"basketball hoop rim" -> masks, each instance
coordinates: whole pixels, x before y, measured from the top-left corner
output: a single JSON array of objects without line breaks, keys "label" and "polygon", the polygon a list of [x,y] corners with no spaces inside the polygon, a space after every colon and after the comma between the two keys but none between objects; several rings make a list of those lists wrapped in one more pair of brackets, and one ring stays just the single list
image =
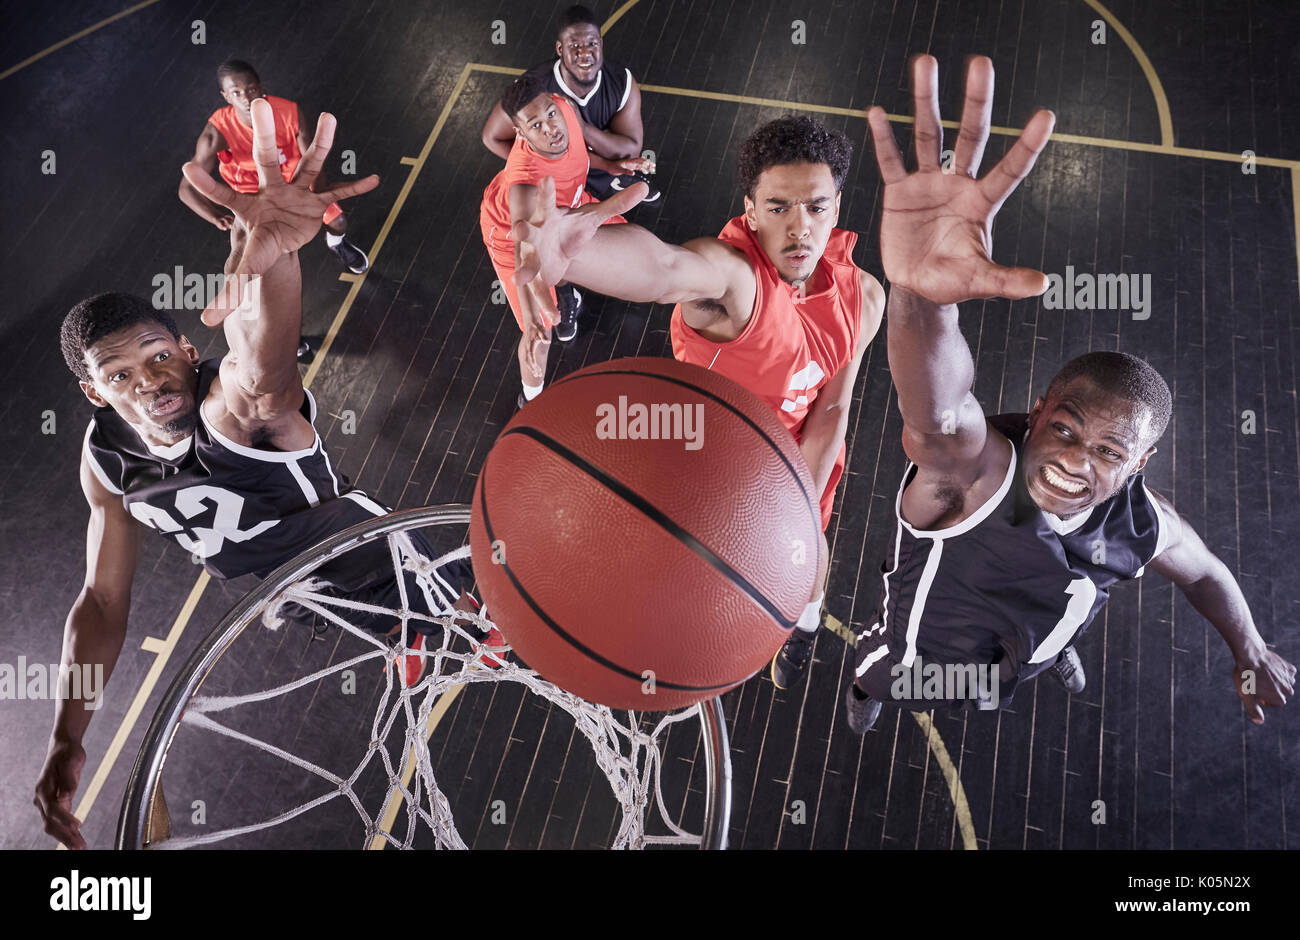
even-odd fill
[{"label": "basketball hoop rim", "polygon": [[[147,730],[126,785],[117,827],[115,847],[119,850],[143,849],[150,805],[187,703],[195,696],[208,674],[246,627],[255,622],[267,601],[327,562],[363,544],[387,538],[392,533],[436,525],[469,525],[472,510],[464,503],[396,511],[364,521],[335,534],[281,565],[239,600],[207,634],[170,685]],[[701,722],[706,774],[704,827],[701,849],[726,849],[730,817],[732,773],[725,719],[718,696],[696,705]]]}]

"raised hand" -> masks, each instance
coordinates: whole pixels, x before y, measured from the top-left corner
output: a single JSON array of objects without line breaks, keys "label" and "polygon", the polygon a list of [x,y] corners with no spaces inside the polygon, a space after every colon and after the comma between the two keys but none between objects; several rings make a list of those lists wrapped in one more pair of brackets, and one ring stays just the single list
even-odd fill
[{"label": "raised hand", "polygon": [[549,287],[563,281],[570,265],[603,222],[615,216],[629,211],[647,196],[650,188],[642,181],[603,201],[589,204],[576,209],[559,209],[555,204],[554,180],[548,176],[538,185],[539,193],[530,217],[515,224],[512,231],[515,248],[516,266],[514,281],[521,291],[536,277]]},{"label": "raised hand", "polygon": [[1049,110],[1035,112],[1013,147],[982,180],[976,177],[989,132],[994,82],[991,59],[974,56],[967,67],[964,105],[952,172],[946,172],[939,166],[943,140],[938,103],[937,60],[927,54],[915,58],[912,67],[917,171],[907,173],[884,109],[875,106],[867,113],[880,173],[885,184],[880,238],[883,268],[890,282],[937,304],[950,304],[973,298],[1002,297],[1017,299],[1041,294],[1048,284],[1044,275],[1035,269],[1002,267],[991,260],[991,222],[1003,203],[1029,172],[1050,137],[1055,118]]},{"label": "raised hand", "polygon": [[285,182],[280,171],[272,108],[263,98],[252,102],[253,154],[258,170],[260,186],[258,194],[238,194],[192,161],[181,168],[187,181],[204,197],[231,210],[248,232],[236,269],[232,273],[240,276],[226,279],[226,287],[201,316],[206,326],[217,326],[239,306],[241,281],[266,273],[284,253],[295,251],[313,238],[321,228],[321,216],[329,203],[370,191],[378,185],[378,177],[373,175],[354,182],[338,183],[317,194],[310,189],[319,174],[333,142],[337,122],[332,114],[321,113],[312,143],[303,155],[294,181]]}]

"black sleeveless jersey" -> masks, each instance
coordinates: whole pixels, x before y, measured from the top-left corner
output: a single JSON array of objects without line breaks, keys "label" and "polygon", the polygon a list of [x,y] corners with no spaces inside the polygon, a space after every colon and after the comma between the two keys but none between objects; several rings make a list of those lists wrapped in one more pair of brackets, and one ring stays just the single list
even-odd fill
[{"label": "black sleeveless jersey", "polygon": [[580,96],[563,81],[560,59],[530,68],[527,74],[534,75],[544,80],[550,92],[566,94],[575,104],[585,122],[601,130],[607,129],[614,116],[625,106],[632,86],[632,77],[629,70],[604,62],[593,87],[585,96]]},{"label": "black sleeveless jersey", "polygon": [[[317,434],[310,448],[289,452],[255,449],[224,438],[209,422],[200,403],[198,424],[193,435],[169,447],[151,447],[109,406],[95,411],[84,441],[85,456],[96,477],[111,492],[121,495],[126,508],[135,519],[174,539],[215,577],[232,578],[251,573],[264,576],[308,547],[349,526],[387,512],[386,508],[338,478]],[[202,404],[218,371],[220,360],[210,359],[200,364],[197,399]],[[305,390],[301,413],[314,424],[316,408],[312,395]]]},{"label": "black sleeveless jersey", "polygon": [[859,636],[859,676],[881,657],[911,668],[915,658],[943,664],[999,664],[1001,697],[1008,700],[1017,684],[1053,665],[1060,651],[1083,631],[1108,600],[1109,587],[1119,581],[1140,577],[1146,564],[1164,549],[1167,535],[1158,505],[1145,488],[1141,474],[1134,474],[1114,497],[1067,521],[1041,511],[1027,492],[1021,462],[1028,415],[991,416],[990,423],[1013,443],[1013,457],[999,491],[963,522],[942,530],[922,531],[902,520],[901,494],[916,473],[915,465],[908,465],[896,499],[897,527],[892,552],[882,566],[884,585],[877,620]]}]

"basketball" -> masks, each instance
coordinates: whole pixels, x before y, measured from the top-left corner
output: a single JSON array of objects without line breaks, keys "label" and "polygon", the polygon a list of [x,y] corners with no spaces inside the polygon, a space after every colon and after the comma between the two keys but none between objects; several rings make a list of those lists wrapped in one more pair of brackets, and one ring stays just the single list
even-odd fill
[{"label": "basketball", "polygon": [[821,551],[819,506],[811,475],[793,438],[763,401],[730,380],[694,365],[658,358],[628,358],[586,367],[556,382],[510,420],[487,457],[474,492],[470,532],[473,566],[487,610],[515,652],[544,678],[587,700],[612,707],[648,710],[677,709],[730,690],[766,665],[788,636],[814,589]]}]

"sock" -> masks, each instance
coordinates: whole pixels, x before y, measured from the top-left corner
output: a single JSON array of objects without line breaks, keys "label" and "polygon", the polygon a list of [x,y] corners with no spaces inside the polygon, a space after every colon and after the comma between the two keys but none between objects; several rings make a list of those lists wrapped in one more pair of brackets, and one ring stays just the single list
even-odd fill
[{"label": "sock", "polygon": [[326,238],[327,245],[332,248],[338,245],[344,240],[344,236],[335,234],[327,231]]},{"label": "sock", "polygon": [[530,401],[536,398],[541,392],[544,386],[540,384],[535,386],[531,386],[527,384],[523,384],[523,392],[526,400]]},{"label": "sock", "polygon": [[820,624],[820,613],[824,595],[819,595],[817,599],[809,603],[799,617],[796,625],[798,629],[808,632],[815,632]]}]

